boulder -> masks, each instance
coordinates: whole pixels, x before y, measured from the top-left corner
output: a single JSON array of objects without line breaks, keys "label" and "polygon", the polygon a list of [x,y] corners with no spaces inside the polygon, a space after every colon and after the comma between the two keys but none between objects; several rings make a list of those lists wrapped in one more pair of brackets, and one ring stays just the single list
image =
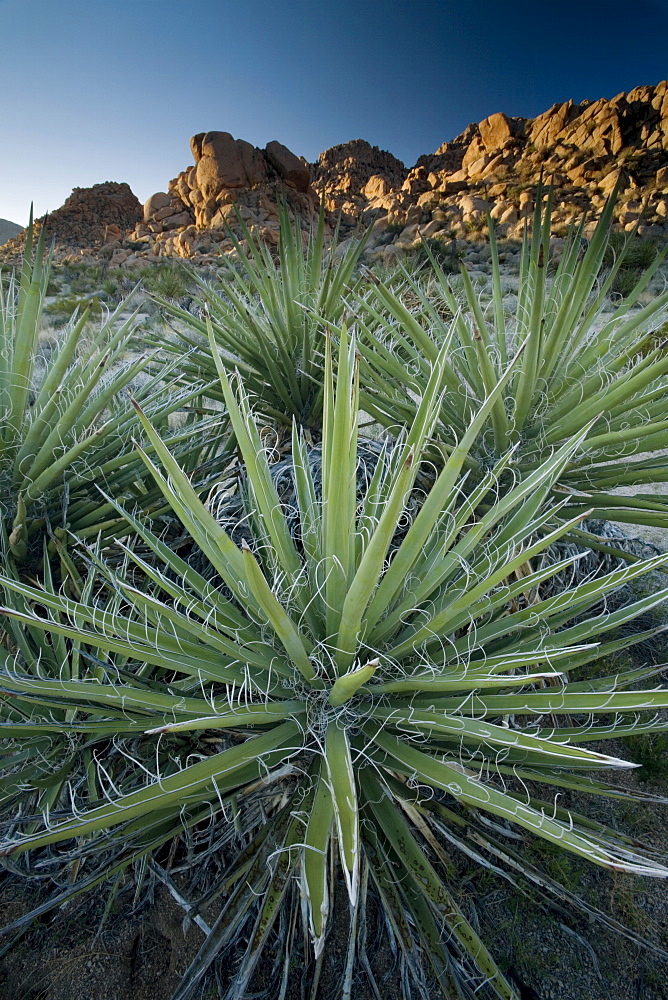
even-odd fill
[{"label": "boulder", "polygon": [[149,197],[144,204],[143,209],[143,216],[145,223],[156,217],[157,212],[171,205],[172,196],[165,192],[157,192]]},{"label": "boulder", "polygon": [[570,118],[573,107],[573,100],[563,103],[554,105],[547,111],[538,116],[532,121],[529,133],[529,141],[536,147],[550,146],[554,145]]},{"label": "boulder", "polygon": [[510,203],[498,217],[499,224],[504,225],[513,225],[517,223],[518,219],[518,213],[517,208]]},{"label": "boulder", "polygon": [[492,157],[488,154],[485,154],[469,164],[468,163],[467,171],[470,178],[482,175],[486,172],[486,169],[491,161],[498,159],[497,157]]},{"label": "boulder", "polygon": [[474,214],[486,212],[487,203],[482,199],[469,196],[464,196],[459,199],[459,207],[461,208],[464,218],[468,217]]},{"label": "boulder", "polygon": [[243,140],[238,140],[238,144],[243,168],[248,186],[254,188],[267,182],[268,178],[267,162],[261,151],[250,143]]},{"label": "boulder", "polygon": [[369,179],[365,185],[361,189],[361,193],[370,200],[386,195],[391,189],[390,182],[384,177],[375,173]]},{"label": "boulder", "polygon": [[[180,210],[172,205],[172,199],[170,198],[169,204],[157,210],[152,217],[153,221],[160,222],[178,213]],[[185,206],[181,202],[181,211]]]},{"label": "boulder", "polygon": [[175,229],[191,225],[193,221],[192,215],[188,212],[184,211],[176,214],[172,214],[163,221],[163,225],[165,229]]},{"label": "boulder", "polygon": [[462,159],[462,169],[468,172],[470,165],[478,161],[481,157],[485,155],[486,148],[480,135],[476,135],[471,141]]},{"label": "boulder", "polygon": [[485,149],[489,151],[501,149],[509,140],[513,138],[513,133],[510,121],[506,115],[500,112],[490,116],[479,123],[480,136]]},{"label": "boulder", "polygon": [[[215,196],[221,189],[243,187],[247,182],[240,147],[229,132],[207,132],[195,146],[199,153],[196,175],[197,186],[206,197]],[[201,137],[195,137],[196,141]]]},{"label": "boulder", "polygon": [[105,227],[103,235],[103,241],[106,245],[117,244],[119,247],[123,234],[123,232],[118,225],[111,223]]},{"label": "boulder", "polygon": [[297,190],[303,192],[307,192],[310,181],[310,172],[308,166],[285,146],[276,140],[272,140],[265,148],[267,158],[278,174],[281,179],[292,186]]},{"label": "boulder", "polygon": [[619,184],[622,190],[628,183],[628,174],[620,168],[609,172],[599,183],[598,186],[605,195],[610,195],[613,191],[616,185]]}]

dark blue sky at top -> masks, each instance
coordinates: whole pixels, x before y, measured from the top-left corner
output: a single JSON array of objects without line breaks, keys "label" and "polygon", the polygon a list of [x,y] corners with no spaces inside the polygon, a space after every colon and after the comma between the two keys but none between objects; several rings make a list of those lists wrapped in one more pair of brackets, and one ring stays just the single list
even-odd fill
[{"label": "dark blue sky at top", "polygon": [[636,0],[632,2],[530,2],[423,0],[21,0],[0,0],[0,83],[4,100],[0,126],[0,216],[24,223],[32,199],[38,214],[59,207],[73,188],[108,180],[126,180],[142,201],[192,162],[188,141],[195,132],[222,129],[262,147],[274,137],[311,161],[326,147],[360,136],[400,157],[407,165],[494,111],[532,117],[561,100],[605,97],[668,77],[668,0]]}]

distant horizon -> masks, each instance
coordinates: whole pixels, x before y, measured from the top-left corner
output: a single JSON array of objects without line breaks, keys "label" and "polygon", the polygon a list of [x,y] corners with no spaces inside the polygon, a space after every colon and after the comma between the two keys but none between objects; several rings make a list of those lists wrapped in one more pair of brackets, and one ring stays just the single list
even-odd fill
[{"label": "distant horizon", "polygon": [[260,147],[275,138],[312,163],[324,149],[359,138],[392,153],[409,167],[468,126],[500,111],[511,117],[533,118],[558,102],[608,99],[642,85],[654,85],[668,76],[665,54],[645,40],[668,36],[668,0],[636,0],[631,15],[627,6],[586,0],[562,4],[557,15],[526,0],[507,3],[481,0],[473,7],[456,0],[340,0],[326,7],[311,0],[247,0],[242,7],[232,0],[192,0],[186,13],[176,0],[115,0],[111,5],[98,0],[0,0],[0,36],[4,40],[0,77],[8,100],[0,125],[0,218],[25,226],[32,200],[37,217],[61,207],[73,189],[107,181],[127,182],[141,203],[193,162],[188,146],[189,136],[205,131],[227,131]]}]

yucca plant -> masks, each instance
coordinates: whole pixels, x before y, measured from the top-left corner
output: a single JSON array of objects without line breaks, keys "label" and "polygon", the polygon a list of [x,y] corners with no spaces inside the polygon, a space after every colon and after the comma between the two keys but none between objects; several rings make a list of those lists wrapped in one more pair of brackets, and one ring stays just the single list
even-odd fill
[{"label": "yucca plant", "polygon": [[369,272],[367,289],[350,303],[365,334],[360,336],[362,406],[386,427],[411,423],[443,341],[453,337],[445,375],[447,392],[435,433],[446,448],[455,448],[484,399],[522,346],[524,356],[489,415],[487,425],[468,461],[481,471],[515,445],[514,469],[524,475],[536,469],[551,450],[588,427],[588,433],[560,476],[557,488],[570,499],[563,512],[567,516],[589,508],[599,518],[668,528],[668,500],[654,494],[614,495],[615,488],[668,481],[666,398],[668,390],[668,351],[665,343],[652,344],[653,331],[665,320],[668,290],[641,307],[641,298],[667,254],[657,255],[622,303],[608,313],[608,295],[626,258],[622,246],[609,267],[604,268],[614,196],[608,202],[585,252],[582,243],[583,223],[567,242],[554,272],[550,273],[551,192],[544,207],[539,189],[531,237],[524,233],[515,316],[504,311],[503,287],[493,223],[489,220],[492,279],[492,296],[486,300],[463,267],[459,278],[448,278],[426,245],[432,268],[417,277],[405,271],[403,296]]},{"label": "yucca plant", "polygon": [[[588,680],[580,669],[657,631],[620,635],[618,630],[665,600],[668,589],[615,606],[608,599],[631,581],[668,562],[668,555],[614,571],[547,598],[540,589],[574,559],[553,562],[545,553],[570,525],[543,532],[556,513],[546,499],[588,430],[550,452],[532,472],[502,492],[498,488],[514,456],[512,447],[470,490],[464,466],[493,408],[516,373],[518,357],[494,387],[414,511],[415,486],[430,435],[444,404],[447,346],[438,355],[409,433],[386,445],[366,486],[358,486],[358,390],[355,345],[342,329],[336,385],[326,341],[322,447],[312,450],[294,428],[292,460],[297,519],[281,502],[244,391],[235,393],[216,350],[222,390],[245,465],[246,525],[252,541],[238,546],[204,504],[144,414],[139,417],[164,471],[142,450],[147,469],[221,583],[211,583],[125,510],[144,548],[125,546],[126,566],[113,569],[95,547],[87,552],[91,570],[77,601],[57,592],[48,574],[39,588],[5,574],[7,646],[0,676],[2,731],[7,749],[1,791],[14,819],[1,847],[11,858],[64,845],[63,861],[87,873],[57,894],[52,906],[217,816],[235,816],[246,837],[238,856],[193,909],[225,892],[225,905],[173,999],[189,997],[216,956],[245,939],[245,956],[229,975],[228,999],[247,997],[255,967],[280,912],[313,943],[310,996],[315,998],[339,865],[350,901],[350,937],[339,996],[352,997],[356,958],[372,978],[360,931],[368,888],[374,885],[406,968],[422,996],[518,998],[459,904],[442,843],[449,843],[540,898],[554,896],[613,927],[618,924],[522,858],[523,838],[538,837],[613,871],[666,877],[668,870],[656,852],[551,800],[557,788],[625,798],[653,798],[609,783],[591,772],[635,766],[585,744],[638,731],[660,731],[666,724],[640,715],[668,705],[668,690],[636,688],[662,668],[645,667]],[[546,785],[549,803],[539,798],[539,783]]]},{"label": "yucca plant", "polygon": [[118,496],[132,497],[146,511],[159,499],[132,442],[139,432],[136,415],[125,392],[130,386],[186,465],[193,469],[206,455],[207,443],[219,442],[227,427],[224,413],[205,414],[195,430],[188,418],[182,427],[169,429],[169,416],[180,411],[195,411],[206,384],[197,381],[185,385],[175,362],[150,377],[143,373],[156,352],[130,353],[136,334],[136,309],[125,322],[119,317],[128,304],[122,303],[91,335],[88,311],[74,316],[61,340],[45,360],[40,342],[42,309],[49,278],[50,260],[45,258],[43,230],[33,256],[32,228],[30,224],[20,276],[9,275],[6,289],[0,285],[0,511],[11,523],[9,545],[13,556],[21,560],[27,558],[32,538],[45,529],[60,532],[65,526],[85,535],[118,532],[118,512],[103,502],[98,487],[105,487]]},{"label": "yucca plant", "polygon": [[303,427],[320,429],[323,401],[323,347],[326,324],[339,323],[344,309],[344,296],[369,236],[352,239],[346,248],[338,249],[338,229],[326,248],[324,204],[321,208],[317,225],[311,228],[304,246],[299,218],[292,222],[285,204],[279,205],[280,232],[277,261],[266,243],[255,240],[239,218],[245,245],[230,231],[229,235],[236,247],[236,259],[221,257],[222,275],[215,287],[194,272],[202,314],[198,317],[163,298],[156,298],[165,312],[179,321],[174,343],[164,345],[182,356],[184,346],[190,351],[183,371],[210,381],[217,373],[206,342],[208,319],[213,327],[217,346],[243,376],[248,392],[255,398],[258,411],[289,429],[294,419]]}]

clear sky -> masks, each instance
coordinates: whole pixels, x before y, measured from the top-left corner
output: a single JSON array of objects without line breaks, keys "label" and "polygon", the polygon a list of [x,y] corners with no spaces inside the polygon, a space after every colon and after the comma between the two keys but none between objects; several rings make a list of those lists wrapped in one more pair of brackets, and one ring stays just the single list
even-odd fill
[{"label": "clear sky", "polygon": [[260,146],[275,138],[309,160],[336,143],[359,137],[392,152],[410,165],[473,122],[501,109],[510,115],[534,116],[560,100],[604,97],[668,77],[668,0],[615,1],[525,0],[135,0],[0,0],[0,217],[25,224],[31,199],[38,214],[59,207],[73,188],[110,180],[128,182],[141,202],[192,163],[188,138],[199,131],[224,130]]}]

